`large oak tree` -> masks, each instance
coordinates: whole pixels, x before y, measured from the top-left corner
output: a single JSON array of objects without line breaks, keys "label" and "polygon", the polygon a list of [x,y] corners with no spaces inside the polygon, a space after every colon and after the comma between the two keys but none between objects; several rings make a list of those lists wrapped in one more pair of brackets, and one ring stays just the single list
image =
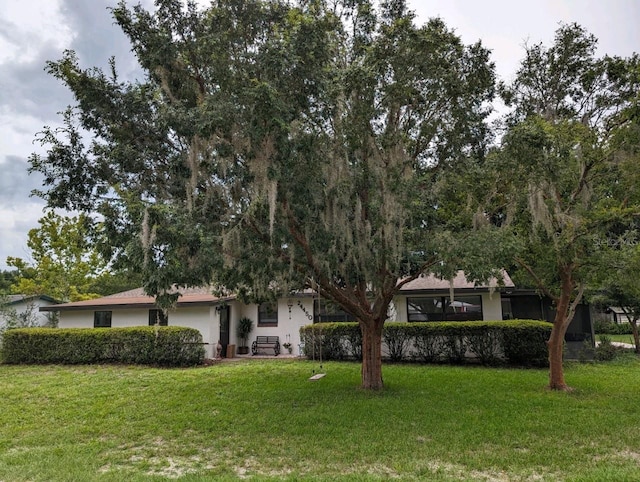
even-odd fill
[{"label": "large oak tree", "polygon": [[384,1],[377,10],[372,1],[305,1],[217,0],[204,10],[178,0],[157,0],[155,12],[121,4],[112,11],[117,24],[127,33],[145,75],[133,83],[118,79],[114,60],[111,72],[83,68],[73,52],[66,52],[61,60],[47,64],[50,72],[68,86],[78,102],[65,113],[63,129],[45,129],[39,139],[48,149],[47,155],[31,157],[32,168],[45,174],[45,186],[41,193],[51,206],[98,213],[105,218],[106,252],[144,272],[146,290],[163,298],[171,286],[216,284],[256,299],[270,292],[310,286],[358,319],[363,335],[362,387],[382,389],[381,334],[391,300],[403,284],[429,270],[440,257],[438,241],[447,221],[437,210],[439,203],[434,186],[460,163],[483,154],[487,135],[485,120],[494,87],[494,74],[488,51],[478,43],[467,47],[438,18],[418,27],[403,1]]}]

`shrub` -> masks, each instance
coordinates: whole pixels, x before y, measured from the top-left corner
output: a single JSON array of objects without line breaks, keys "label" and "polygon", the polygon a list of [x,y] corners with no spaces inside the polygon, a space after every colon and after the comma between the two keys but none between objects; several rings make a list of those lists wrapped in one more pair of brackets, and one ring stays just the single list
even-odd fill
[{"label": "shrub", "polygon": [[444,341],[443,337],[435,335],[425,330],[420,330],[414,335],[413,342],[414,351],[411,351],[411,356],[417,360],[426,363],[432,363],[440,360],[444,351],[443,345]]},{"label": "shrub", "polygon": [[406,352],[414,335],[407,330],[403,323],[391,323],[386,325],[383,330],[382,339],[383,343],[386,345],[390,360],[394,362],[402,361],[405,358]]},{"label": "shrub", "polygon": [[541,367],[548,366],[548,353],[547,342],[549,339],[552,327],[552,323],[541,321],[509,320],[511,321],[504,321],[502,330],[504,355],[508,364],[513,365],[524,366]]},{"label": "shrub", "polygon": [[617,348],[613,345],[610,337],[605,334],[601,334],[603,335],[599,335],[599,342],[595,350],[595,359],[598,361],[610,361],[616,358],[617,354]]},{"label": "shrub", "polygon": [[605,320],[598,319],[594,323],[594,332],[597,334],[606,334],[610,335],[619,334],[624,335],[628,334],[632,334],[632,328],[630,323],[615,323]]},{"label": "shrub", "polygon": [[300,330],[301,339],[304,344],[303,354],[308,358],[330,360],[342,360],[353,357],[357,358],[356,354],[359,353],[361,359],[361,338],[360,329],[357,323],[349,322],[342,322],[338,323],[319,323],[302,327]]},{"label": "shrub", "polygon": [[349,353],[351,357],[357,360],[362,360],[362,334],[360,328],[356,325],[355,329],[348,330],[346,335],[349,345]]},{"label": "shrub", "polygon": [[476,357],[479,362],[484,365],[498,365],[504,358],[502,329],[503,325],[502,322],[491,322],[485,323],[479,322],[465,327],[464,332],[468,348]]},{"label": "shrub", "polygon": [[[552,325],[546,322],[523,320],[472,322],[386,323],[383,330],[383,340],[390,360],[395,361],[406,360],[409,356],[415,360],[428,363],[437,362],[462,363],[471,359],[487,365],[493,365],[505,362],[511,365],[530,366],[546,366],[548,362],[546,341],[549,337]],[[334,359],[361,358],[362,342],[360,329],[357,323],[318,323],[300,328],[301,338],[304,343],[304,355],[310,358]]]},{"label": "shrub", "polygon": [[190,366],[202,363],[204,359],[204,349],[200,332],[191,328],[171,326],[169,327],[148,327],[81,329],[59,329],[33,328],[9,330],[5,333],[2,354],[3,362],[15,364],[43,364],[50,363],[73,364],[118,363],[170,366]]},{"label": "shrub", "polygon": [[[444,356],[447,362],[454,364],[460,364],[465,361],[467,349],[466,341],[462,330],[457,330],[452,327],[446,331],[448,332],[444,337],[444,342],[443,346],[444,350]],[[461,324],[460,328],[464,328]]]}]

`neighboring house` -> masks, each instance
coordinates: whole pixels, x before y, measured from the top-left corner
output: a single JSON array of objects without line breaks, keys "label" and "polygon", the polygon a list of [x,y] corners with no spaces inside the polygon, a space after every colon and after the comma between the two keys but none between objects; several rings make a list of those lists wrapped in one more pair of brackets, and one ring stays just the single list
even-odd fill
[{"label": "neighboring house", "polygon": [[8,326],[46,326],[51,324],[50,319],[55,316],[55,311],[46,313],[40,308],[51,306],[59,303],[55,299],[45,295],[17,295],[3,295],[0,299],[0,331]]},{"label": "neighboring house", "polygon": [[603,315],[606,316],[607,321],[617,324],[630,323],[633,319],[633,315],[625,312],[623,308],[619,307],[614,307],[613,306],[605,308]]},{"label": "neighboring house", "polygon": [[[158,310],[153,297],[145,295],[141,288],[96,299],[44,307],[41,311],[59,311],[59,328],[116,327],[164,324],[196,328],[201,332],[206,349],[206,357],[213,357],[218,340],[223,346],[223,356],[228,345],[238,345],[239,341],[236,336],[236,326],[240,318],[247,317],[254,321],[254,327],[249,337],[248,346],[258,336],[278,336],[281,344],[288,342],[294,347],[294,354],[299,354],[300,336],[299,327],[315,322],[338,321],[353,321],[352,317],[334,304],[318,297],[314,292],[307,290],[279,298],[276,302],[244,304],[234,296],[220,297],[213,296],[208,288],[191,288],[182,290],[176,306],[165,314]],[[499,320],[510,318],[511,312],[505,312],[505,307],[512,310],[515,298],[503,298],[507,292],[511,293],[515,291],[514,285],[506,273],[501,287],[495,280],[485,285],[475,286],[466,280],[463,273],[459,273],[451,282],[430,276],[421,277],[405,285],[393,301],[389,315],[389,322],[404,322],[449,320],[454,321]],[[450,302],[451,287],[454,292],[454,301]]]}]

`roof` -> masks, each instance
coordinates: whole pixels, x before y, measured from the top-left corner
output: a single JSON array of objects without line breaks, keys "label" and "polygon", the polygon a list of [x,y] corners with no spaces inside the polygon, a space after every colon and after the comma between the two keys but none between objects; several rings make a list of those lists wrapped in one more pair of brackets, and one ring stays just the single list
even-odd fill
[{"label": "roof", "polygon": [[38,299],[53,303],[57,303],[59,301],[47,295],[34,295],[16,294],[13,295],[6,295],[8,300],[8,304],[14,304],[25,301],[25,302]]},{"label": "roof", "polygon": [[[39,311],[66,311],[111,309],[140,308],[151,309],[156,308],[155,298],[145,294],[142,288],[135,289],[95,299],[66,303],[50,306],[41,307]],[[213,295],[211,287],[180,288],[181,295],[177,302],[177,307],[194,306],[210,306],[234,299],[235,296],[218,297]],[[428,293],[449,292],[451,287],[451,280],[443,280],[433,275],[424,275],[408,283],[401,288],[402,294],[415,293]],[[495,289],[499,287],[513,288],[514,284],[507,273],[503,272],[503,278],[501,282],[494,278],[483,284],[476,284],[471,281],[467,280],[463,272],[459,271],[453,281],[454,290],[463,292]],[[315,291],[306,289],[296,294],[300,296],[315,296]]]},{"label": "roof", "polygon": [[[41,307],[39,311],[71,311],[97,309],[112,308],[156,308],[155,298],[145,294],[143,288],[137,288],[135,289],[99,298],[74,302],[65,303],[51,306]],[[180,290],[181,295],[177,302],[177,306],[201,306],[214,305],[234,298],[232,297],[218,297],[213,295],[210,287],[196,287],[194,288],[184,288]]]},{"label": "roof", "polygon": [[463,271],[458,271],[453,280],[441,279],[432,274],[421,276],[414,280],[407,283],[401,288],[401,292],[443,291],[450,291],[452,283],[454,290],[470,291],[483,290],[489,290],[502,287],[509,288],[516,287],[506,271],[502,271],[502,281],[492,277],[487,283],[475,283],[467,279]]}]

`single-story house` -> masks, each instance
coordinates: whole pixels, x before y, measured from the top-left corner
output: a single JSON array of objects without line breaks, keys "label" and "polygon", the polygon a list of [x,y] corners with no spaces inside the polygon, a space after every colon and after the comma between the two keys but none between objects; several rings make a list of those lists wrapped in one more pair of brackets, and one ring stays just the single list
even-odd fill
[{"label": "single-story house", "polygon": [[[245,304],[234,296],[220,297],[214,296],[209,288],[190,288],[181,290],[181,295],[175,307],[165,314],[157,308],[154,298],[144,294],[141,288],[96,299],[42,307],[42,311],[59,311],[59,328],[118,327],[164,324],[196,328],[201,332],[206,349],[206,357],[214,357],[218,340],[223,346],[222,355],[226,354],[228,345],[238,346],[240,342],[235,334],[239,319],[246,316],[254,321],[254,327],[249,336],[248,345],[258,336],[278,336],[281,344],[290,343],[294,354],[299,354],[300,338],[299,330],[302,326],[316,322],[339,321],[354,321],[352,316],[310,290],[292,293],[273,302]],[[513,306],[519,299],[507,294],[515,291],[513,283],[506,273],[500,286],[496,280],[477,286],[467,280],[461,271],[452,281],[439,279],[433,276],[424,276],[404,285],[390,307],[389,322],[502,320],[513,317]],[[453,287],[454,295],[453,303],[449,298]]]},{"label": "single-story house", "polygon": [[615,324],[619,324],[630,323],[633,319],[633,315],[625,311],[622,307],[617,307],[611,306],[607,307],[601,315],[604,315],[608,321]]},{"label": "single-story house", "polygon": [[2,303],[2,309],[0,309],[0,330],[6,327],[8,323],[17,323],[21,326],[46,326],[52,324],[52,317],[56,314],[52,312],[48,313],[40,309],[49,306],[56,305],[60,302],[49,296],[43,295],[35,295],[13,294],[0,297],[0,303]]}]

